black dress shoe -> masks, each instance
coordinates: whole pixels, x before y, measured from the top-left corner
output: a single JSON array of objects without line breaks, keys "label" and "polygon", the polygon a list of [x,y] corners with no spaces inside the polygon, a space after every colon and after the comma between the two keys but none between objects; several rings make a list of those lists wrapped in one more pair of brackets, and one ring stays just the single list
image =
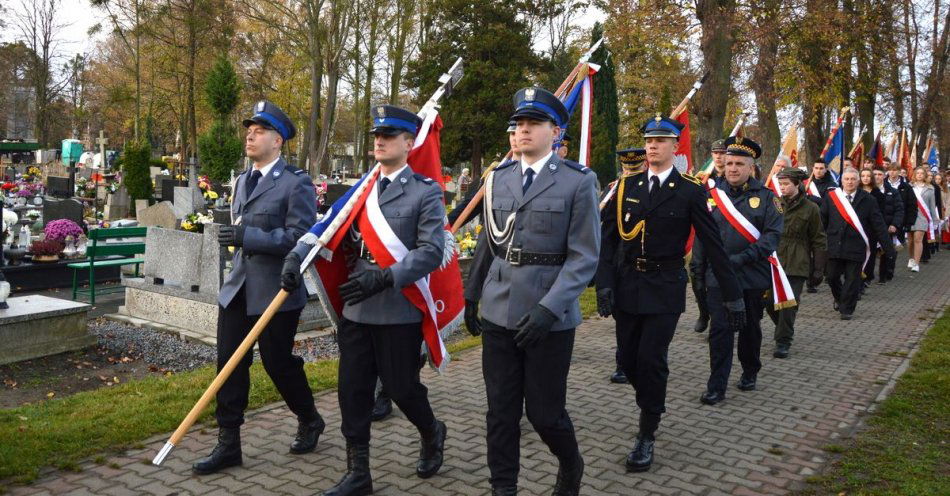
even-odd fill
[{"label": "black dress shoe", "polygon": [[852,314],[841,313],[840,318],[842,320],[852,320],[853,317]]},{"label": "black dress shoe", "polygon": [[712,391],[705,391],[701,396],[700,401],[704,404],[710,405],[714,405],[721,402],[725,399],[725,394],[720,392]]},{"label": "black dress shoe", "polygon": [[578,496],[583,475],[584,469],[584,460],[578,451],[576,458],[570,462],[564,463],[559,463],[559,469],[557,475],[556,482],[551,496]]},{"label": "black dress shoe", "polygon": [[316,448],[320,435],[324,432],[326,424],[318,413],[316,419],[309,422],[298,421],[298,429],[294,440],[290,447],[290,453],[295,454],[300,454],[312,452]]},{"label": "black dress shoe", "polygon": [[517,496],[517,486],[492,486],[492,496]]},{"label": "black dress shoe", "polygon": [[836,311],[840,310],[839,309],[839,303],[837,301],[833,301],[833,309]]},{"label": "black dress shoe", "polygon": [[695,332],[700,333],[704,332],[707,329],[709,321],[709,316],[701,313],[694,324],[693,329]]},{"label": "black dress shoe", "polygon": [[808,287],[806,291],[808,292],[806,293],[816,293],[818,292],[817,288],[813,287]]},{"label": "black dress shoe", "polygon": [[219,428],[218,442],[209,456],[193,464],[193,473],[200,475],[205,475],[214,473],[229,467],[242,465],[242,456],[240,438],[240,428]]},{"label": "black dress shoe", "polygon": [[790,345],[786,343],[778,343],[774,352],[773,353],[773,357],[783,359],[788,358]]},{"label": "black dress shoe", "polygon": [[389,417],[393,411],[392,401],[386,394],[380,394],[377,398],[373,407],[371,415],[371,421],[375,422],[383,420]]},{"label": "black dress shoe", "polygon": [[372,480],[369,467],[369,444],[347,444],[347,471],[344,476],[337,485],[323,493],[324,496],[365,496],[373,493],[373,489]]},{"label": "black dress shoe", "polygon": [[419,477],[424,479],[429,478],[436,474],[442,465],[443,461],[444,445],[447,433],[446,423],[436,420],[434,427],[427,432],[422,434],[421,446],[419,458],[417,463],[416,472]]},{"label": "black dress shoe", "polygon": [[744,391],[751,391],[755,390],[756,386],[756,376],[743,373],[737,385],[737,389]]},{"label": "black dress shoe", "polygon": [[642,437],[638,437],[634,449],[628,455],[625,462],[626,468],[628,472],[643,472],[649,470],[652,464],[655,440],[652,438]]},{"label": "black dress shoe", "polygon": [[610,377],[610,382],[617,384],[625,384],[629,383],[628,378],[622,370],[618,368]]}]

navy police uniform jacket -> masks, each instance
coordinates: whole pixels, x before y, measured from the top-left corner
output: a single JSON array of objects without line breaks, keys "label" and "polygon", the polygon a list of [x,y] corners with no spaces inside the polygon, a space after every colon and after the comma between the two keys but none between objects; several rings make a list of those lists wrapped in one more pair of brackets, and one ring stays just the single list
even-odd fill
[{"label": "navy police uniform jacket", "polygon": [[[779,199],[757,179],[750,178],[747,183],[737,188],[733,188],[725,181],[719,186],[732,201],[737,210],[760,231],[760,237],[756,242],[750,243],[728,222],[717,206],[713,207],[712,215],[716,222],[730,263],[743,290],[771,289],[771,269],[767,257],[777,250],[782,233],[784,220]],[[726,260],[712,253],[703,245],[694,248],[694,256],[700,266],[705,267],[704,273],[708,286],[722,286],[712,268],[724,264]],[[710,196],[711,207],[713,202]]]},{"label": "navy police uniform jacket", "polygon": [[[684,259],[686,246],[692,227],[714,257],[726,258],[719,231],[707,207],[705,190],[695,179],[684,177],[674,167],[651,205],[649,198],[648,172],[641,172],[621,179],[624,183],[623,197],[617,192],[602,210],[602,241],[599,264],[595,281],[597,289],[613,288],[614,305],[625,312],[639,314],[681,313],[685,311],[685,298],[687,278]],[[741,291],[731,268],[726,264],[716,264],[714,270],[721,280],[724,302],[742,299]],[[636,270],[637,258],[666,263],[670,267],[663,270],[643,272]],[[626,241],[621,238],[617,225],[618,203],[624,232],[633,231],[639,222],[643,222],[641,233],[632,240]]]},{"label": "navy police uniform jacket", "polygon": [[[243,246],[235,251],[232,269],[221,288],[218,303],[226,308],[244,285],[247,311],[247,315],[261,315],[280,289],[280,277],[284,258],[296,245],[299,238],[309,230],[316,220],[316,196],[312,180],[305,172],[290,165],[281,157],[266,175],[261,177],[252,194],[247,196],[245,186],[253,168],[242,173],[236,180],[231,208],[232,218],[245,227]],[[307,293],[302,285],[289,296],[279,311],[300,310],[306,304]]]}]

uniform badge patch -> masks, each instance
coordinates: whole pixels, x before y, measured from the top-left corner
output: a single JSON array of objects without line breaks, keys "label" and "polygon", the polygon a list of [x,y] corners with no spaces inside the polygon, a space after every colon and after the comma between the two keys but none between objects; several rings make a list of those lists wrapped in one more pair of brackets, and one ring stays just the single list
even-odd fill
[{"label": "uniform badge patch", "polygon": [[400,178],[400,182],[403,184],[406,184],[407,183],[407,179],[405,178]]},{"label": "uniform badge patch", "polygon": [[773,197],[773,202],[775,206],[777,211],[780,213],[784,213],[781,200],[777,197]]},{"label": "uniform badge patch", "polygon": [[274,171],[272,174],[275,178],[280,176],[280,173],[278,171]]},{"label": "uniform badge patch", "polygon": [[749,206],[754,209],[759,207],[760,203],[760,198],[756,197],[753,197],[749,199]]}]

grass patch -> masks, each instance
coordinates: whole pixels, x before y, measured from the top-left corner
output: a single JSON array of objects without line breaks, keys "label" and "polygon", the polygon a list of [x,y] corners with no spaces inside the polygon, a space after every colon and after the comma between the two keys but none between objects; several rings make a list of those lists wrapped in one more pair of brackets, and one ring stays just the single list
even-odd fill
[{"label": "grass patch", "polygon": [[[141,441],[154,435],[174,430],[201,395],[215,375],[214,365],[208,365],[192,371],[161,377],[152,377],[111,387],[83,392],[61,399],[0,411],[0,480],[27,483],[35,479],[42,468],[51,467],[74,471],[80,470],[79,462],[87,457],[105,452],[115,452],[142,445]],[[248,409],[254,409],[282,399],[258,360],[250,367],[251,384]],[[338,362],[334,359],[305,364],[305,371],[312,389],[316,393],[337,387]],[[453,354],[481,345],[481,338],[468,337],[447,345],[449,352]],[[198,421],[213,420],[214,401]],[[105,456],[99,455],[92,460],[98,464],[105,463]],[[109,467],[118,468],[116,464],[110,462]]]},{"label": "grass patch", "polygon": [[898,381],[895,390],[867,420],[867,429],[859,433],[853,442],[843,448],[841,458],[835,461],[827,473],[810,481],[815,487],[805,490],[803,494],[922,495],[950,494],[950,407],[950,339],[950,310],[949,308],[928,332],[910,366]]}]

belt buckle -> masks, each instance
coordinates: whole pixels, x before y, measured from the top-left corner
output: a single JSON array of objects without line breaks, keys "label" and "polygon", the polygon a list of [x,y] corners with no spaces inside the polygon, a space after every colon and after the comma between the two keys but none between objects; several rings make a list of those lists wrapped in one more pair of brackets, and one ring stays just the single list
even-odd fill
[{"label": "belt buckle", "polygon": [[635,270],[642,272],[646,272],[647,271],[646,264],[649,260],[642,258],[636,258],[635,261],[634,266]]},{"label": "belt buckle", "polygon": [[521,264],[522,253],[523,249],[519,247],[509,247],[507,254],[507,259],[509,263],[513,266],[520,266]]}]

